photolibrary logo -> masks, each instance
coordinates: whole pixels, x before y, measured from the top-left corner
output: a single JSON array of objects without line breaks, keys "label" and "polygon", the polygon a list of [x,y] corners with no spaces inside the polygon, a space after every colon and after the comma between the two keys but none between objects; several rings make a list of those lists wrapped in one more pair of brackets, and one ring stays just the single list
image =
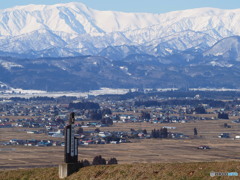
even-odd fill
[{"label": "photolibrary logo", "polygon": [[215,176],[215,172],[210,172],[210,176],[213,177]]},{"label": "photolibrary logo", "polygon": [[210,172],[210,176],[212,177],[219,176],[238,176],[238,173],[236,172],[226,172],[228,173],[220,172],[212,172],[214,171]]},{"label": "photolibrary logo", "polygon": [[236,172],[230,172],[229,171],[228,176],[238,176],[238,173]]}]

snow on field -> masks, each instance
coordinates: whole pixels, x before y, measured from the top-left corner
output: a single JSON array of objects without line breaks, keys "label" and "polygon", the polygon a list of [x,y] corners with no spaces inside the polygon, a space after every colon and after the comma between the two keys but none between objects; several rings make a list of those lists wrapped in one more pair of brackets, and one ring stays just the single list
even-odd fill
[{"label": "snow on field", "polygon": [[[125,94],[129,92],[129,90],[131,90],[133,92],[137,91],[137,89],[117,89],[106,88],[102,88],[99,90],[92,90],[88,92],[49,92],[37,90],[29,90],[17,89],[13,89],[9,90],[1,91],[0,98],[23,97],[22,98],[38,97],[36,96],[43,97],[55,97],[68,96],[83,97],[87,98],[89,96],[94,96],[110,94]],[[240,89],[236,89],[218,88],[191,88],[188,90],[193,91],[240,91]],[[176,88],[164,88],[160,89],[157,89],[158,92],[175,91],[179,89]],[[153,90],[151,89],[147,88],[149,89],[144,89],[144,91],[149,91]]]},{"label": "snow on field", "polygon": [[23,97],[27,98],[39,96],[44,97],[42,96],[52,97],[69,96],[84,97],[88,97],[89,95],[98,96],[96,95],[113,94],[125,94],[130,90],[128,89],[116,89],[106,88],[102,88],[99,90],[94,90],[87,92],[49,92],[37,90],[28,90],[18,89],[14,89],[3,91],[0,97]]}]

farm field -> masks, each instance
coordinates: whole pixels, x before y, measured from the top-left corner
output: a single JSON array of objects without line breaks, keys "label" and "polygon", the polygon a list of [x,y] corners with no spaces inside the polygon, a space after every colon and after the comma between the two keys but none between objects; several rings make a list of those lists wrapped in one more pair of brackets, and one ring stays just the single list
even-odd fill
[{"label": "farm field", "polygon": [[[207,121],[198,121],[187,123],[158,124],[142,123],[118,123],[111,127],[99,128],[103,131],[129,131],[130,128],[139,129],[146,129],[149,133],[153,128],[158,129],[164,126],[177,127],[168,131],[173,132],[180,132],[190,137],[186,139],[130,139],[131,143],[114,144],[79,146],[79,160],[83,159],[87,159],[91,162],[93,158],[98,155],[102,155],[105,159],[109,159],[115,156],[120,164],[147,163],[185,162],[199,162],[222,161],[240,161],[240,156],[239,152],[240,148],[240,140],[234,139],[235,135],[240,135],[240,128],[238,124],[231,123],[231,120],[209,120]],[[14,146],[0,146],[0,169],[10,169],[35,167],[56,166],[63,161],[64,147],[59,146],[55,147],[36,147]],[[55,138],[42,134],[28,134],[21,128],[5,128],[0,131],[1,141],[6,141],[12,139],[51,139],[63,141],[61,138]],[[231,138],[223,139],[219,139],[218,135],[223,132],[230,133]],[[196,149],[201,145],[205,145],[211,148],[206,150]],[[193,133],[194,126],[198,129],[198,136],[194,138]],[[225,128],[222,126],[225,122],[232,126],[231,128]],[[84,130],[90,130],[93,128],[84,128]]]}]

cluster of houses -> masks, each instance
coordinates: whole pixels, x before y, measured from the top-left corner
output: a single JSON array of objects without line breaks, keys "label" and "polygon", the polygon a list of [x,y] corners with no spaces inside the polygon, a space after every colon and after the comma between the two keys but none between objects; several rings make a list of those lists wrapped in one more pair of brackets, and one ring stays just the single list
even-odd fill
[{"label": "cluster of houses", "polygon": [[[78,129],[84,127],[84,126],[80,127],[76,126],[75,129],[75,135],[78,139],[78,143],[79,145],[102,144],[114,144],[127,143],[131,142],[132,139],[148,139],[153,138],[151,134],[151,132],[147,132],[146,130],[139,130],[129,129],[129,131],[100,131],[99,127],[94,130],[86,130],[87,128],[86,129],[79,132]],[[53,139],[55,138],[58,140],[38,140],[32,139],[28,140],[16,139],[12,139],[7,142],[3,142],[0,144],[5,145],[12,145],[35,146],[41,147],[52,146],[64,146],[64,129],[59,129],[56,131],[47,131],[43,129],[28,128],[28,130],[23,130],[28,134],[42,134],[44,133]],[[184,138],[188,138],[189,137],[181,133],[173,133],[169,132],[168,134],[168,138],[180,139]],[[169,129],[167,130],[170,131],[173,129],[176,129],[176,127],[169,126],[165,126],[161,128]]]},{"label": "cluster of houses", "polygon": [[[90,110],[83,110],[69,109],[68,105],[71,101],[66,100],[59,102],[55,100],[43,102],[44,101],[13,101],[10,100],[0,103],[0,128],[13,128],[26,129],[26,133],[31,134],[45,134],[54,138],[64,138],[64,128],[68,121],[68,116],[73,110],[76,114],[76,121],[75,123],[76,127],[81,127],[85,129],[94,127],[99,128],[109,126],[112,124],[104,123],[101,120],[91,119]],[[209,116],[195,116],[195,114],[189,114],[189,112],[193,112],[194,107],[189,105],[163,106],[149,107],[139,106],[135,106],[134,103],[137,99],[125,100],[109,100],[109,98],[103,99],[95,98],[94,102],[99,104],[102,109],[107,108],[111,110],[111,113],[103,116],[103,118],[111,119],[112,123],[134,123],[143,122],[155,124],[156,123],[186,123],[198,120],[212,120],[217,119],[217,114],[223,109],[208,111]],[[131,138],[151,138],[151,133],[144,133],[140,131],[118,132],[105,132],[85,131],[78,134],[79,142],[80,145],[113,143],[116,144],[129,142]],[[63,141],[41,140],[17,140],[6,142],[6,144],[11,145],[40,146],[64,146]],[[187,138],[187,136],[181,133],[170,133],[169,137],[178,139],[179,138]],[[240,113],[240,108],[236,107],[230,111],[229,115],[234,116],[238,116]],[[219,138],[227,138],[230,136],[225,133],[219,135]],[[233,123],[240,123],[240,120],[234,120]],[[175,127],[166,126],[167,130]],[[204,108],[211,109],[207,104]]]},{"label": "cluster of houses", "polygon": [[[90,131],[86,131],[86,132],[79,134],[74,134],[76,135],[74,136],[78,138],[78,144],[80,145],[99,144],[115,144],[131,142],[127,139],[127,132],[102,132]],[[56,132],[49,132],[48,135],[52,137],[61,138],[63,139],[61,140],[38,140],[32,139],[28,140],[16,139],[12,139],[7,142],[1,142],[2,145],[13,145],[32,146],[44,147],[49,146],[65,146],[64,140],[64,136],[63,131],[60,130]],[[27,133],[31,133],[34,131],[27,131]]]},{"label": "cluster of houses", "polygon": [[12,145],[17,146],[15,145],[31,146],[45,147],[48,146],[64,146],[64,143],[60,141],[48,140],[37,140],[33,139],[27,140],[16,139],[12,139],[10,140],[8,141],[10,142],[2,142],[2,145]]}]

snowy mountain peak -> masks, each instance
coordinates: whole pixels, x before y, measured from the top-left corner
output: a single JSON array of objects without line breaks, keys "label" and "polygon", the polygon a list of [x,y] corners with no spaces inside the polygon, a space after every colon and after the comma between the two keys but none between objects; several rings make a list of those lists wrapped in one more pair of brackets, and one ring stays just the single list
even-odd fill
[{"label": "snowy mountain peak", "polygon": [[[26,54],[41,54],[38,52],[44,52],[47,54],[52,54],[51,49],[60,48],[54,52],[64,51],[72,53],[61,53],[70,56],[73,54],[97,55],[103,51],[106,47],[133,46],[134,52],[143,52],[158,56],[164,56],[175,52],[182,51],[190,48],[205,49],[211,46],[221,39],[231,36],[240,35],[239,28],[240,30],[240,9],[232,10],[224,10],[212,8],[205,8],[177,11],[161,14],[139,13],[130,13],[107,11],[100,11],[92,9],[81,3],[66,3],[68,4],[45,5],[36,5],[18,6],[0,11],[0,51],[11,53]],[[61,54],[57,54],[54,56],[61,56]],[[132,52],[128,52],[124,57]]]},{"label": "snowy mountain peak", "polygon": [[1,11],[7,12],[12,11],[40,11],[48,9],[61,8],[68,8],[77,9],[75,8],[80,9],[89,9],[85,4],[78,2],[71,2],[69,3],[62,3],[51,5],[43,5],[43,4],[41,5],[31,4],[23,6],[16,6],[12,8],[8,8]]}]

